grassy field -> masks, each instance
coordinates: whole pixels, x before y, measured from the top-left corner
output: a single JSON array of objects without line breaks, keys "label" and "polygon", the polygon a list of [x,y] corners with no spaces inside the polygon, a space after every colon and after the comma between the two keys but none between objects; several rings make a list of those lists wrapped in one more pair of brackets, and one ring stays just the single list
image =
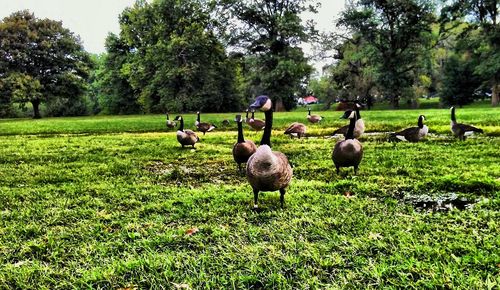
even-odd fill
[{"label": "grassy field", "polygon": [[[361,112],[369,132],[387,132],[415,125],[419,114],[426,114],[432,136],[417,144],[385,142],[385,134],[369,134],[362,138],[365,154],[357,176],[352,176],[352,169],[342,169],[340,176],[335,174],[330,155],[336,139],[322,137],[347,122],[339,119],[341,112],[319,112],[326,117],[323,125],[309,126],[310,138],[290,140],[281,133],[289,122],[305,119],[305,112],[276,113],[272,140],[274,149],[286,154],[293,166],[294,176],[286,197],[285,209],[279,208],[279,193],[265,193],[260,197],[261,212],[252,212],[252,193],[244,175],[238,174],[231,153],[236,134],[234,125],[202,136],[196,150],[181,149],[175,138],[175,132],[164,130],[164,117],[158,115],[70,118],[31,120],[0,120],[0,289],[90,289],[189,289],[257,289],[416,288],[499,289],[500,280],[500,110],[488,108],[457,108],[457,120],[482,127],[486,133],[460,143],[449,134],[449,110],[441,109]],[[223,118],[232,119],[234,114],[206,114],[202,118],[220,123]],[[246,138],[258,141],[262,135],[246,129]],[[185,115],[187,127],[193,127],[194,115]]]}]

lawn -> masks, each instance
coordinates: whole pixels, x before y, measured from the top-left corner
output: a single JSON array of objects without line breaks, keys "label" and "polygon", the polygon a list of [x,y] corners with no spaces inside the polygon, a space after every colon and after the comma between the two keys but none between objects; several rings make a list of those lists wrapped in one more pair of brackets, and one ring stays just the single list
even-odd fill
[{"label": "lawn", "polygon": [[[235,125],[202,135],[196,150],[181,149],[174,132],[164,129],[164,116],[158,115],[0,120],[0,289],[79,289],[150,289],[254,289],[419,288],[498,289],[500,284],[500,117],[500,108],[473,107],[457,109],[457,120],[484,128],[485,133],[461,142],[451,137],[449,130],[449,109],[435,109],[361,112],[368,132],[387,132],[415,125],[419,114],[425,114],[432,136],[417,144],[387,142],[385,133],[364,135],[362,141],[365,151],[358,175],[353,177],[352,169],[342,169],[340,176],[335,174],[331,153],[336,139],[322,137],[348,122],[338,119],[342,112],[317,112],[325,117],[323,125],[309,125],[309,139],[291,140],[282,133],[287,124],[299,120],[305,122],[305,112],[276,113],[272,140],[274,149],[285,153],[293,166],[294,176],[285,198],[285,209],[279,208],[279,192],[263,193],[260,198],[261,212],[252,211],[252,193],[245,176],[238,173],[230,151],[236,139]],[[202,114],[202,119],[219,123],[225,118],[232,120],[235,114]],[[261,133],[251,132],[245,125],[245,138],[259,141]],[[195,115],[185,115],[186,125],[193,128]]]}]

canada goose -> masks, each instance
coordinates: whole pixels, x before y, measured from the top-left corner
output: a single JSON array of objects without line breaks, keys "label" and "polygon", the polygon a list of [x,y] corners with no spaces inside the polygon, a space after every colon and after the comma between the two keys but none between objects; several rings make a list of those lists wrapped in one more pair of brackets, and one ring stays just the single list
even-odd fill
[{"label": "canada goose", "polygon": [[242,172],[241,171],[241,163],[246,163],[251,155],[254,154],[257,148],[253,141],[248,140],[244,140],[243,131],[242,119],[241,115],[236,115],[235,121],[237,122],[238,128],[238,138],[236,143],[234,144],[232,152],[233,153],[233,157],[238,166],[238,171]]},{"label": "canada goose", "polygon": [[352,110],[349,116],[350,122],[349,126],[348,131],[345,136],[345,140],[341,140],[336,143],[332,153],[332,159],[335,165],[337,175],[340,171],[340,167],[347,167],[354,166],[354,173],[357,174],[358,167],[363,155],[363,151],[362,144],[358,140],[354,139],[354,132],[356,120],[356,112]]},{"label": "canada goose", "polygon": [[[356,117],[356,121],[354,131],[354,138],[358,138],[363,134],[365,129],[365,125],[363,120],[361,117],[359,110],[359,104],[356,104],[355,107]],[[350,125],[346,125],[336,130],[333,134],[341,134],[345,136],[346,136],[349,126]],[[347,110],[341,118],[346,119],[348,119],[352,112],[352,110]]]},{"label": "canada goose", "polygon": [[248,124],[250,120],[249,115],[248,117],[249,113],[249,110],[248,109],[244,110],[246,111],[245,123],[247,123]]},{"label": "canada goose", "polygon": [[230,124],[229,120],[225,119],[222,121],[222,126],[226,127],[230,125]]},{"label": "canada goose", "polygon": [[249,126],[253,129],[257,131],[259,131],[265,128],[266,125],[265,121],[259,120],[260,119],[255,119],[254,116],[255,111],[253,109],[252,111],[252,115],[248,122]]},{"label": "canada goose", "polygon": [[201,123],[200,120],[200,113],[198,110],[197,115],[197,119],[195,123],[196,128],[197,126],[198,131],[203,132],[203,134],[204,136],[206,132],[209,132],[217,128],[215,125],[208,123]]},{"label": "canada goose", "polygon": [[455,111],[455,107],[451,107],[451,130],[453,134],[461,140],[466,140],[466,137],[472,135],[474,132],[483,133],[483,130],[472,126],[470,125],[459,123],[456,122]]},{"label": "canada goose", "polygon": [[299,138],[304,137],[307,129],[305,125],[301,123],[295,122],[294,122],[285,130],[284,134],[290,135],[291,139],[294,136]]},{"label": "canada goose", "polygon": [[427,135],[428,131],[428,127],[422,123],[425,119],[425,115],[420,115],[418,119],[418,127],[411,127],[398,132],[393,133],[392,132],[391,137],[396,138],[402,141],[417,142]]},{"label": "canada goose", "polygon": [[318,115],[314,114],[315,115],[311,115],[311,110],[308,106],[308,111],[307,120],[311,123],[317,123],[321,121],[322,119],[322,117]]},{"label": "canada goose", "polygon": [[195,143],[199,141],[199,139],[195,132],[191,130],[184,130],[184,122],[182,116],[178,115],[179,116],[176,116],[174,120],[180,122],[180,126],[177,132],[177,138],[178,142],[182,145],[182,147],[191,145],[193,149],[195,144]]},{"label": "canada goose", "polygon": [[169,115],[167,111],[166,116],[166,124],[167,128],[174,128],[176,125],[176,123],[172,121],[169,120]]},{"label": "canada goose", "polygon": [[247,178],[253,189],[254,197],[254,208],[258,208],[258,193],[261,191],[280,191],[280,199],[281,207],[283,207],[284,201],[285,190],[292,178],[293,172],[286,156],[280,152],[272,151],[270,139],[271,135],[273,118],[272,106],[272,102],[268,96],[260,96],[249,106],[253,109],[259,109],[265,112],[265,126],[263,135],[259,146],[257,150],[249,159],[247,163],[246,172]]}]

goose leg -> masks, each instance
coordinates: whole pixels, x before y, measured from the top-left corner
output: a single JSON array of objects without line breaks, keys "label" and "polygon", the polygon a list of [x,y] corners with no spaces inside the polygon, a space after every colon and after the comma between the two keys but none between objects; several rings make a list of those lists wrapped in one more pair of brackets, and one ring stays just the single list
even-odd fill
[{"label": "goose leg", "polygon": [[255,189],[253,189],[254,195],[254,209],[257,209],[258,207],[258,196],[259,190]]},{"label": "goose leg", "polygon": [[282,188],[278,191],[280,191],[280,200],[281,208],[285,207],[284,206],[284,202],[285,190],[286,189]]},{"label": "goose leg", "polygon": [[358,166],[354,166],[354,174],[357,175],[358,170]]},{"label": "goose leg", "polygon": [[241,173],[241,163],[238,163],[238,172]]},{"label": "goose leg", "polygon": [[336,165],[336,171],[337,175],[340,173],[339,166]]},{"label": "goose leg", "polygon": [[182,148],[184,148],[184,146],[185,145],[181,144]]}]

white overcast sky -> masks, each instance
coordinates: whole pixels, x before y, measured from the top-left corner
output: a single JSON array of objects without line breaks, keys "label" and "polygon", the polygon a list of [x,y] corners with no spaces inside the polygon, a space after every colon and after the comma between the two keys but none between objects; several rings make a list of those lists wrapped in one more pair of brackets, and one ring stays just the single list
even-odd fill
[{"label": "white overcast sky", "polygon": [[[109,32],[119,33],[118,17],[123,9],[133,4],[136,0],[26,0],[0,0],[0,20],[16,11],[27,9],[34,13],[37,18],[48,18],[64,22],[63,26],[80,36],[84,46],[87,51],[93,53],[101,53],[105,51],[104,45],[105,39]],[[313,18],[317,23],[317,27],[320,31],[333,30],[333,20],[344,7],[344,0],[321,0],[322,4],[318,14],[314,15]]]}]

